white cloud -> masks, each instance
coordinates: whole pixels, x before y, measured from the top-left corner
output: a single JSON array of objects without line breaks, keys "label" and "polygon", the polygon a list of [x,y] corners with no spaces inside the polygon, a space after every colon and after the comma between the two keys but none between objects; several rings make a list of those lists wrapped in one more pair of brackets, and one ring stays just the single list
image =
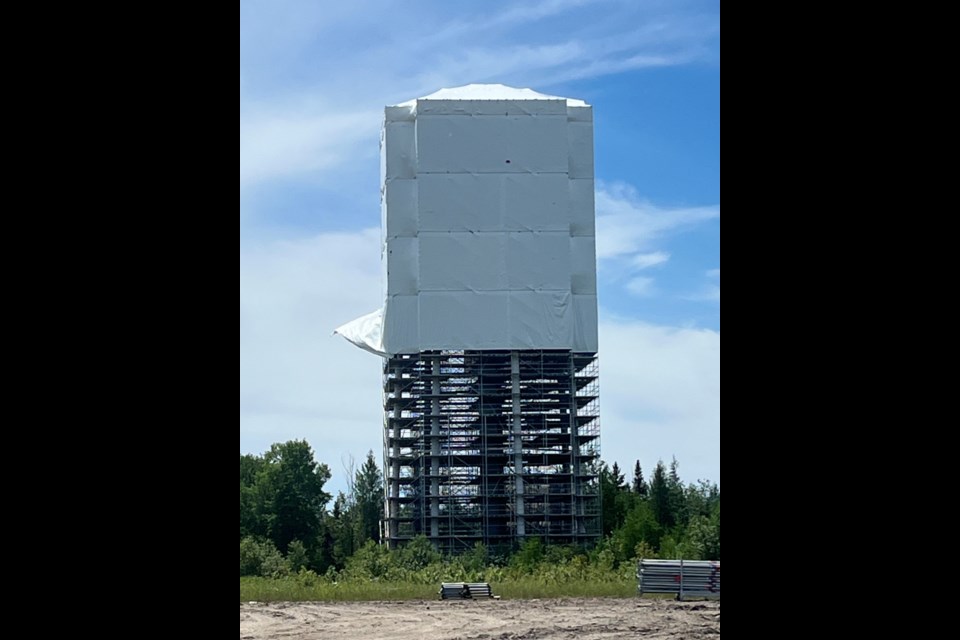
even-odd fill
[{"label": "white cloud", "polygon": [[655,248],[657,242],[671,234],[687,230],[707,221],[720,218],[720,206],[685,208],[660,208],[641,198],[633,187],[621,183],[607,184],[600,183],[597,193],[597,226],[598,258],[602,260],[630,256]]},{"label": "white cloud", "polygon": [[650,297],[657,294],[654,278],[646,276],[634,276],[635,272],[665,265],[672,258],[669,253],[655,249],[669,236],[690,230],[706,222],[720,218],[720,207],[670,208],[659,207],[640,197],[633,187],[620,183],[609,184],[599,183],[597,193],[597,249],[601,277],[623,282],[623,286],[631,295],[639,297]]},{"label": "white cloud", "polygon": [[491,25],[523,24],[559,14],[586,5],[595,3],[600,0],[546,0],[538,3],[525,3],[519,6],[515,6],[503,13],[498,15],[491,21]]},{"label": "white cloud", "polygon": [[[344,174],[355,158],[375,156],[383,106],[470,82],[499,82],[543,90],[570,80],[597,77],[647,67],[688,64],[704,57],[704,41],[714,36],[719,18],[681,9],[665,14],[662,8],[640,8],[607,1],[596,12],[604,21],[582,20],[578,10],[598,0],[549,0],[537,3],[500,3],[486,9],[487,15],[468,20],[462,11],[438,11],[416,6],[402,8],[377,2],[319,10],[310,3],[297,2],[285,9],[250,1],[241,4],[240,186],[312,173]],[[320,43],[348,43],[352,37],[367,46],[338,47],[336,57],[330,57]],[[564,29],[533,28],[535,23],[546,19],[566,21]],[[624,25],[643,25],[624,31]]]},{"label": "white cloud", "polygon": [[646,277],[637,277],[631,279],[626,285],[626,289],[632,294],[639,297],[650,297],[656,293],[654,286],[655,282],[654,278]]},{"label": "white cloud", "polygon": [[641,324],[620,320],[602,320],[600,327],[601,341],[600,362],[602,445],[605,461],[616,462],[630,474],[638,458],[648,476],[659,458],[668,462],[674,454],[681,464],[681,477],[687,482],[702,478],[720,482],[720,333],[715,331],[682,329]]},{"label": "white cloud", "polygon": [[382,420],[379,360],[332,335],[333,328],[380,306],[379,230],[347,234],[327,234],[296,242],[279,242],[240,252],[240,453],[262,453],[274,442],[305,438],[313,445],[318,459],[329,464],[337,476],[331,486],[344,487],[339,461],[342,454],[349,453],[359,460],[372,448],[379,456]]},{"label": "white cloud", "polygon": [[[379,230],[327,234],[281,243],[264,240],[280,233],[270,225],[270,204],[260,199],[245,207],[245,187],[291,180],[323,180],[337,185],[338,196],[376,204],[377,141],[383,106],[470,82],[498,82],[555,93],[550,85],[647,67],[677,65],[712,58],[704,46],[719,30],[718,17],[697,15],[700,8],[607,2],[586,21],[581,0],[548,0],[536,3],[496,3],[475,9],[475,21],[464,8],[364,1],[323,7],[301,0],[285,3],[241,2],[240,137],[241,238],[246,218],[257,217],[255,246],[240,245],[240,452],[262,453],[274,442],[305,437],[334,472],[333,491],[345,487],[340,461],[347,454],[360,461],[370,448],[380,457],[382,437],[381,361],[330,334],[334,327],[380,307]],[[606,458],[628,468],[639,457],[649,473],[657,457],[678,456],[684,480],[703,476],[719,480],[719,334],[607,320],[601,323],[602,404]],[[670,257],[660,243],[670,235],[719,217],[719,207],[667,209],[648,204],[626,185],[601,185],[598,201],[599,258],[608,266],[622,266],[635,295],[652,295],[656,282],[636,272],[665,264]],[[349,230],[352,222],[341,218],[336,222]]]},{"label": "white cloud", "polygon": [[[706,276],[711,282],[695,293],[682,296],[683,299],[698,302],[712,302],[721,303],[721,287],[719,283],[720,277],[720,269],[707,271]],[[714,280],[718,281],[715,285],[712,281]]]},{"label": "white cloud", "polygon": [[526,45],[492,48],[482,47],[463,47],[453,52],[437,52],[434,63],[416,78],[416,86],[442,88],[448,88],[464,84],[461,79],[468,78],[481,82],[510,77],[522,71],[526,79],[532,79],[537,71],[570,64],[586,55],[583,44],[576,41],[554,44],[535,46]]},{"label": "white cloud", "polygon": [[[379,459],[382,453],[381,360],[331,335],[333,328],[380,306],[379,230],[323,235],[296,242],[278,242],[240,252],[240,444],[242,453],[262,453],[274,442],[305,438],[313,445],[318,459],[330,465],[335,475],[329,486],[336,491],[345,487],[340,459],[350,454],[359,461],[372,448]],[[695,331],[608,320],[601,322],[601,401],[606,460],[629,464],[639,457],[647,468],[659,457],[678,456],[687,480],[702,476],[719,480],[719,334],[711,331]]]},{"label": "white cloud", "polygon": [[[268,179],[318,171],[342,163],[358,154],[373,158],[379,152],[375,142],[382,114],[378,111],[354,112],[326,112],[322,105],[297,109],[288,107],[284,110],[254,113],[240,118],[240,188]],[[364,154],[358,147],[359,141],[365,141],[369,147]]]},{"label": "white cloud", "polygon": [[667,263],[671,257],[669,253],[661,252],[638,254],[633,257],[630,262],[631,266],[639,270],[645,270],[654,267],[661,266]]}]

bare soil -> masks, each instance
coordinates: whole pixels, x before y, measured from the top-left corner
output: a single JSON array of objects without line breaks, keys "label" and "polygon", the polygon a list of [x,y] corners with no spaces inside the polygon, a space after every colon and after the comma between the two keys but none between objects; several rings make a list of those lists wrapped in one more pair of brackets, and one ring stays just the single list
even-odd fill
[{"label": "bare soil", "polygon": [[649,599],[570,599],[549,600],[419,601],[401,602],[240,604],[240,640],[340,640],[530,640],[553,639],[585,640],[681,638],[685,639],[718,638],[720,634],[720,601],[681,602]]}]

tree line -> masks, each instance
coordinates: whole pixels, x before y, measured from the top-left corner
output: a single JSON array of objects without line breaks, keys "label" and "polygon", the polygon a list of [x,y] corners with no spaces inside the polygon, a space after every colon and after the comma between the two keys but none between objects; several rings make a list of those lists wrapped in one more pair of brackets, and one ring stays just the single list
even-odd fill
[{"label": "tree line", "polygon": [[[338,574],[384,577],[391,568],[412,572],[443,560],[425,539],[416,540],[396,552],[379,547],[384,478],[371,450],[359,469],[348,469],[348,489],[334,497],[323,489],[332,476],[329,466],[316,461],[311,445],[302,440],[275,444],[264,455],[240,455],[240,553],[241,575],[279,576],[306,571],[335,578]],[[660,461],[647,479],[638,460],[630,483],[617,464],[599,463],[603,536],[594,549],[553,548],[531,539],[507,557],[492,557],[481,544],[457,560],[461,567],[513,567],[526,572],[541,559],[578,558],[596,568],[615,570],[640,558],[720,559],[720,487],[705,481],[683,485],[676,458],[668,466]]]}]

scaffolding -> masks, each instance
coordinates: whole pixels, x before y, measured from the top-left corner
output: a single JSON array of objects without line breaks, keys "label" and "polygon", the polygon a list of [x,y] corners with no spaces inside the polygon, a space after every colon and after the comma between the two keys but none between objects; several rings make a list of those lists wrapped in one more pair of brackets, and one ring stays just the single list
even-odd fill
[{"label": "scaffolding", "polygon": [[510,550],[525,539],[536,537],[557,544],[591,544],[601,535],[598,463],[600,446],[598,361],[595,353],[535,350],[531,351],[432,351],[391,357],[384,362],[385,427],[384,432],[385,488],[384,537],[392,549],[419,535],[426,535],[442,553],[459,553],[481,542],[493,550]]}]

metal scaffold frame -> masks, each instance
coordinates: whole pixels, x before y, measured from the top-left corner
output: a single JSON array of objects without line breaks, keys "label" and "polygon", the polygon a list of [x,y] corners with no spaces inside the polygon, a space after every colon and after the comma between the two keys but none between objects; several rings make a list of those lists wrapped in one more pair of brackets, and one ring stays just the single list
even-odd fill
[{"label": "metal scaffold frame", "polygon": [[420,534],[427,536],[441,552],[459,553],[481,542],[493,549],[512,548],[530,536],[561,544],[592,544],[601,534],[598,467],[600,446],[598,361],[595,353],[537,351],[434,351],[390,357],[384,364],[385,539],[393,549]]}]

